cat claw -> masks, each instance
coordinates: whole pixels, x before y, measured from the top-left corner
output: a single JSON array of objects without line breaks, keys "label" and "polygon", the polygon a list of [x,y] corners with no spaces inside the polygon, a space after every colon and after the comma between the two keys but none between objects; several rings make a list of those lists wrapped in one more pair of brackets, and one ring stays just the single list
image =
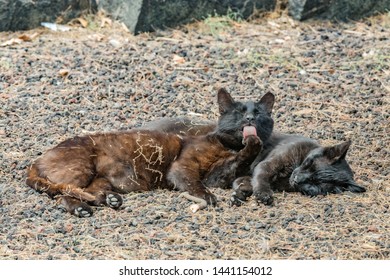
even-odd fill
[{"label": "cat claw", "polygon": [[258,203],[261,203],[265,205],[272,205],[274,200],[272,194],[266,193],[262,193],[258,194],[255,194],[256,199]]},{"label": "cat claw", "polygon": [[233,192],[231,197],[230,200],[230,206],[240,206],[245,203],[245,200],[238,198],[237,193],[235,192]]},{"label": "cat claw", "polygon": [[119,208],[122,204],[123,203],[122,198],[118,195],[110,193],[106,197],[106,202],[108,206],[115,209]]},{"label": "cat claw", "polygon": [[230,201],[230,206],[242,206],[240,205],[244,204],[245,201],[244,201],[240,199],[236,196],[232,195],[234,196],[231,196]]},{"label": "cat claw", "polygon": [[92,211],[91,209],[87,209],[82,207],[78,207],[74,210],[74,214],[79,217],[82,218],[86,218],[92,216]]}]

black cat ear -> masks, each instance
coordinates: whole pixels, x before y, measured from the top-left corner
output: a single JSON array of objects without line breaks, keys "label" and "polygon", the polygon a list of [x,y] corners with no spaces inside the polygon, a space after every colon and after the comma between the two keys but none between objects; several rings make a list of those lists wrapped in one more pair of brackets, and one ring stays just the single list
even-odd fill
[{"label": "black cat ear", "polygon": [[344,159],[349,148],[351,144],[351,141],[349,140],[344,142],[333,146],[325,147],[324,149],[324,153],[327,158],[333,163],[341,159]]},{"label": "black cat ear", "polygon": [[220,114],[223,114],[233,107],[235,102],[231,96],[224,88],[220,88],[218,91],[218,101]]},{"label": "black cat ear", "polygon": [[275,96],[271,92],[268,92],[260,99],[259,103],[264,105],[265,108],[267,113],[270,114],[271,114],[275,100]]}]

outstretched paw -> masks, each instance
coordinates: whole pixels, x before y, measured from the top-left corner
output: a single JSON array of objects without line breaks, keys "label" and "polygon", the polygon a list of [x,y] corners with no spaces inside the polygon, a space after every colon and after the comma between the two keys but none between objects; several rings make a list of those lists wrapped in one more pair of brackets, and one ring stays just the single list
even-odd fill
[{"label": "outstretched paw", "polygon": [[207,204],[215,207],[217,203],[217,199],[215,195],[209,192],[205,193],[202,197],[202,199],[204,199],[207,203]]},{"label": "outstretched paw", "polygon": [[81,205],[75,208],[72,214],[73,214],[78,217],[83,218],[91,217],[93,212],[91,207],[88,205],[83,203],[83,205]]},{"label": "outstretched paw", "polygon": [[122,197],[119,194],[115,193],[108,193],[106,196],[106,202],[107,206],[108,206],[114,209],[117,209],[122,205],[123,201]]},{"label": "outstretched paw", "polygon": [[233,190],[234,190],[230,199],[230,205],[241,206],[247,199],[247,198],[251,196],[253,192],[253,188],[251,184],[251,177],[249,176],[243,176],[245,177],[240,177],[236,179],[233,183]]},{"label": "outstretched paw", "polygon": [[230,200],[230,206],[240,206],[245,203],[246,199],[243,199],[238,196],[236,192],[233,192],[231,197]]},{"label": "outstretched paw", "polygon": [[265,205],[272,205],[274,200],[272,191],[262,191],[264,192],[259,192],[254,194],[256,199],[258,203],[261,203]]}]

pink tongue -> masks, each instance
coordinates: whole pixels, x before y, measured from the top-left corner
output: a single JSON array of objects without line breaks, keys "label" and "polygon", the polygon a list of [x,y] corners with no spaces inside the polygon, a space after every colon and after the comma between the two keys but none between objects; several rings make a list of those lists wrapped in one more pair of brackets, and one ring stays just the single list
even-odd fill
[{"label": "pink tongue", "polygon": [[253,126],[245,126],[243,130],[243,137],[244,139],[248,137],[246,136],[253,135],[257,136],[257,132],[255,127]]}]

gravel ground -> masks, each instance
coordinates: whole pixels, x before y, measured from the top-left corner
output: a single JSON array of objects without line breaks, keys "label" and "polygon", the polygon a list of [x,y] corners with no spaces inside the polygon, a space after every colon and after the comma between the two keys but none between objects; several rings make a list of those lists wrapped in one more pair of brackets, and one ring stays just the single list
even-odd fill
[{"label": "gravel ground", "polygon": [[[69,32],[56,32],[41,28],[26,32],[0,33],[0,215],[0,259],[390,259],[390,180],[389,175],[390,147],[389,106],[390,86],[390,14],[346,24],[323,22],[295,22],[284,16],[269,16],[248,22],[237,22],[227,18],[212,18],[174,30],[132,36],[118,23],[112,23],[104,17],[91,18],[87,28],[75,25]],[[277,193],[274,207],[259,206],[252,200],[240,208],[228,207],[229,190],[214,190],[219,200],[219,206],[192,214],[188,208],[191,203],[178,197],[178,193],[162,190],[127,195],[121,209],[96,208],[93,218],[80,219],[61,211],[50,198],[25,186],[26,167],[45,150],[65,139],[76,135],[96,132],[128,129],[160,117],[188,116],[213,120],[217,118],[216,89],[225,86],[236,99],[258,98],[268,90],[276,95],[274,115],[277,130],[290,133],[298,133],[317,139],[324,144],[334,144],[346,139],[354,140],[347,158],[355,172],[356,181],[368,189],[364,194],[348,193],[311,198],[295,193]]]}]

